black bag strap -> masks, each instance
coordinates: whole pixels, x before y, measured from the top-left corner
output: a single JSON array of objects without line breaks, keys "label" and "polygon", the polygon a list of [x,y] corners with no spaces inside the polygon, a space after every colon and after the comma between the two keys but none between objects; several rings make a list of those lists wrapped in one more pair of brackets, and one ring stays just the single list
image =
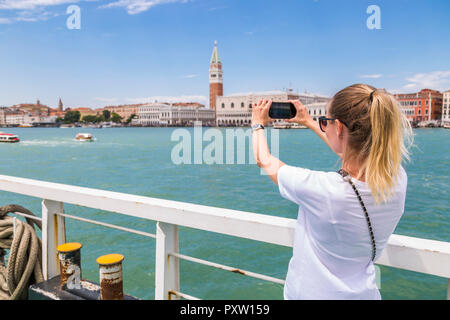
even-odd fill
[{"label": "black bag strap", "polygon": [[358,198],[358,199],[365,214],[366,219],[368,226],[371,238],[372,244],[372,259],[370,260],[374,261],[376,254],[376,246],[372,227],[370,219],[366,208],[358,191],[356,187],[352,181],[351,182],[351,177],[345,170],[341,169],[338,172],[344,179],[345,180],[349,182]]}]

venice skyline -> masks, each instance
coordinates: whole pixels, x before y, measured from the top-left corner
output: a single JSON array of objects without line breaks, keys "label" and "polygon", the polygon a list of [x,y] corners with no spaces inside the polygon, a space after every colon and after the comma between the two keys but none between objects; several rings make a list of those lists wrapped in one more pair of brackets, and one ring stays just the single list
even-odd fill
[{"label": "venice skyline", "polygon": [[[1,79],[0,105],[11,105],[39,100],[44,104],[56,106],[60,96],[68,106],[102,107],[109,105],[131,104],[152,101],[194,101],[208,105],[208,71],[211,45],[217,39],[222,58],[226,61],[224,95],[241,92],[282,90],[286,88],[329,96],[350,83],[362,82],[386,89],[393,93],[418,92],[425,87],[443,91],[450,89],[450,62],[445,58],[450,46],[444,39],[450,25],[444,14],[450,10],[450,3],[438,0],[432,4],[409,1],[398,3],[377,0],[381,13],[381,29],[369,30],[366,24],[371,15],[366,12],[371,2],[359,1],[355,4],[336,4],[331,1],[286,1],[282,7],[275,0],[260,4],[256,1],[161,1],[157,3],[148,1],[101,1],[80,1],[60,0],[38,5],[36,1],[0,1],[0,39],[7,47],[0,54],[1,67],[8,76]],[[79,31],[66,28],[68,6],[75,4],[81,9],[81,25]]]}]

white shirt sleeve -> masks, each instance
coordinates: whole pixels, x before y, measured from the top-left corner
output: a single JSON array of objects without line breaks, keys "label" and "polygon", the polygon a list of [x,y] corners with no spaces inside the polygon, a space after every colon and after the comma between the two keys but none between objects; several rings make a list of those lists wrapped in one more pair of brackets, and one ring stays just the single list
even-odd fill
[{"label": "white shirt sleeve", "polygon": [[298,168],[287,165],[283,165],[278,171],[278,188],[280,189],[280,193],[282,197],[288,200],[299,204],[301,203],[297,189],[299,189],[299,185],[307,178],[309,169]]},{"label": "white shirt sleeve", "polygon": [[[334,227],[335,219],[333,211],[331,208],[331,199],[333,195],[337,190],[330,185],[330,175],[322,171],[316,171],[308,169],[285,165],[278,170],[278,185],[281,196],[299,205],[307,220],[308,227],[314,239],[322,239],[322,241],[329,241],[323,238],[327,238],[331,234],[335,235]],[[301,220],[302,224],[306,222],[305,220]]]},{"label": "white shirt sleeve", "polygon": [[326,172],[318,171],[286,165],[283,165],[278,172],[278,185],[281,196],[303,207],[309,211],[324,218],[327,216],[326,210],[329,204],[330,190],[329,190]]}]

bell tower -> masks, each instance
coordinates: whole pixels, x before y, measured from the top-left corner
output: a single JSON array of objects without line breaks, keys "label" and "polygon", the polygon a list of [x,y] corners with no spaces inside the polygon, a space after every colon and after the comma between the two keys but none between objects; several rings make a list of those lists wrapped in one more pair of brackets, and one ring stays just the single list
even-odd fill
[{"label": "bell tower", "polygon": [[215,120],[217,120],[216,103],[216,96],[223,96],[223,73],[221,60],[220,60],[217,47],[217,41],[214,42],[214,47],[212,55],[210,62],[209,74],[210,92],[210,108],[215,109]]}]

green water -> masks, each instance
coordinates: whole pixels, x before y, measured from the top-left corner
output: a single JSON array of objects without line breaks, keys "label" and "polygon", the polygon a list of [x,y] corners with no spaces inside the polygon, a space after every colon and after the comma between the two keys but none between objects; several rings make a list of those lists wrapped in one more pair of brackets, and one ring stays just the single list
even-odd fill
[{"label": "green water", "polygon": [[[247,151],[246,164],[193,164],[175,165],[171,159],[171,151],[179,141],[171,141],[172,128],[113,128],[97,129],[75,128],[66,129],[52,128],[14,128],[0,130],[18,134],[22,141],[18,144],[0,144],[0,174],[107,190],[292,218],[296,218],[298,207],[280,196],[277,188],[267,176],[261,175],[258,167],[249,163]],[[449,196],[450,130],[440,129],[415,130],[415,142],[411,162],[405,165],[409,180],[405,213],[394,233],[398,234],[450,242]],[[120,253],[124,255],[124,292],[145,299],[154,299],[155,261],[155,240],[66,218],[67,241],[83,242],[82,257],[82,277],[98,283],[98,267],[95,260],[98,256],[109,253]],[[288,248],[180,227],[180,252],[187,255],[284,279],[292,249]],[[181,260],[180,265],[181,292],[204,299],[282,299],[283,286]],[[319,170],[336,170],[340,167],[337,157],[310,130],[279,130],[279,158],[287,164]],[[381,266],[381,292],[383,299],[446,299],[447,279]],[[156,223],[67,204],[64,212],[154,233]],[[0,205],[15,203],[23,205],[40,216],[41,199],[0,192]],[[97,140],[92,143],[81,143],[73,140],[77,132],[91,132]],[[193,135],[194,129],[186,128]],[[210,143],[204,142],[204,148]]]}]

